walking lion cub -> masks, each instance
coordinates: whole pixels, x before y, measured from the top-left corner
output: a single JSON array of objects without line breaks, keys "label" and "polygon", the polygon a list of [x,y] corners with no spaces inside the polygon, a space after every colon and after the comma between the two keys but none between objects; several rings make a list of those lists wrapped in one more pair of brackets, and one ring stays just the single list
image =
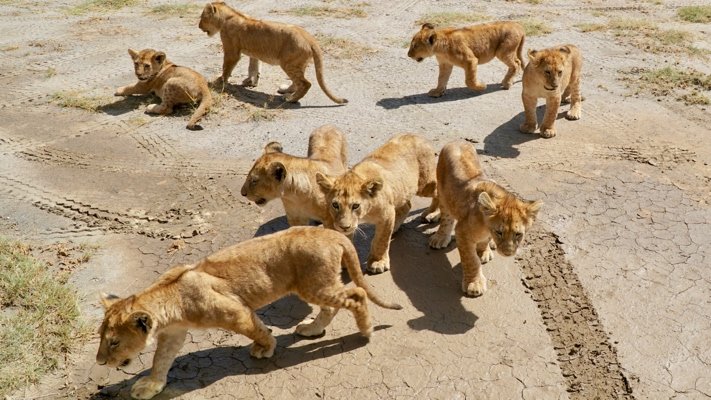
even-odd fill
[{"label": "walking lion cub", "polygon": [[487,289],[487,281],[481,270],[481,264],[490,260],[492,256],[489,244],[491,238],[495,244],[497,251],[504,256],[511,256],[515,254],[527,231],[535,220],[543,202],[522,200],[502,187],[491,181],[486,179],[473,146],[466,142],[454,142],[446,145],[440,154],[437,166],[437,190],[441,207],[440,227],[430,240],[430,246],[434,248],[444,248],[450,243],[452,231],[456,221],[455,233],[461,260],[463,277],[462,290],[469,296],[481,296]]},{"label": "walking lion cub", "polygon": [[[384,308],[401,309],[401,305],[383,302],[364,281],[356,251],[352,243],[342,234],[319,227],[295,227],[273,234],[252,239],[219,251],[192,265],[178,266],[167,271],[152,285],[138,294],[123,298],[102,294],[105,316],[99,330],[100,343],[96,358],[97,363],[114,367],[127,365],[154,339],[158,340],[150,375],[138,379],[131,388],[131,396],[140,399],[150,399],[163,390],[167,381],[167,374],[177,353],[183,345],[188,329],[195,328],[221,328],[243,334],[253,340],[250,353],[254,358],[267,358],[273,355],[277,341],[256,314],[256,310],[290,293],[295,293],[306,301],[321,306],[320,312],[313,322],[296,326],[296,333],[305,336],[317,336],[322,334],[341,307],[352,311],[362,335],[369,337],[373,331],[367,305],[367,299]],[[345,288],[341,279],[342,265],[346,268],[356,287]]]},{"label": "walking lion cub", "polygon": [[508,70],[501,84],[503,89],[510,89],[514,77],[522,68],[523,63],[522,52],[525,36],[524,28],[518,23],[509,21],[505,21],[476,25],[463,28],[445,28],[437,29],[430,23],[423,24],[420,31],[414,35],[407,56],[420,63],[425,57],[436,56],[439,66],[439,74],[437,87],[429,91],[428,95],[432,97],[439,97],[443,95],[446,89],[453,67],[457,66],[464,69],[466,86],[472,90],[481,91],[486,89],[486,84],[477,81],[477,66],[487,63],[496,57],[507,66]]}]

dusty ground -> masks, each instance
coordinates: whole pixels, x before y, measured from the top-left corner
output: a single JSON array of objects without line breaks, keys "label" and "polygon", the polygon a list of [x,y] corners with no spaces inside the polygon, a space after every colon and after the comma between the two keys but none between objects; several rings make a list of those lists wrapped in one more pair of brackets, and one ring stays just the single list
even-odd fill
[{"label": "dusty ground", "polygon": [[[278,202],[260,210],[238,194],[245,173],[266,142],[279,139],[290,153],[305,154],[307,134],[324,123],[334,123],[347,134],[353,164],[396,132],[418,132],[439,146],[460,137],[474,142],[491,176],[527,198],[546,202],[539,221],[515,260],[498,256],[485,267],[491,289],[480,299],[460,295],[461,272],[456,248],[433,252],[425,244],[433,226],[422,226],[413,217],[393,239],[391,272],[367,278],[385,298],[406,305],[402,312],[371,309],[377,330],[369,344],[358,336],[351,316],[341,312],[323,338],[303,341],[292,333],[294,326],[314,311],[296,298],[286,298],[260,312],[279,339],[273,360],[250,360],[247,338],[220,331],[194,332],[170,371],[168,388],[157,398],[240,399],[524,398],[529,399],[579,398],[698,399],[711,397],[711,211],[708,203],[711,193],[711,117],[707,107],[676,102],[673,94],[659,99],[639,89],[634,70],[677,65],[711,73],[707,59],[678,52],[653,52],[630,37],[603,31],[582,32],[576,24],[635,17],[692,33],[697,48],[711,43],[709,25],[680,23],[674,16],[678,1],[648,2],[543,0],[540,5],[494,0],[467,7],[466,2],[404,0],[357,5],[368,18],[297,16],[282,12],[298,5],[349,7],[345,1],[231,2],[254,16],[301,24],[313,33],[350,40],[326,53],[326,79],[332,91],[351,102],[336,108],[315,85],[298,106],[284,106],[273,95],[286,78],[277,67],[264,66],[258,89],[237,87],[246,73],[246,63],[240,63],[228,91],[198,133],[184,130],[190,109],[174,117],[156,118],[142,114],[149,100],[112,98],[114,88],[135,81],[126,48],[163,49],[174,62],[192,67],[211,78],[221,71],[219,39],[206,37],[197,27],[198,8],[182,17],[150,12],[161,2],[149,1],[119,10],[72,15],[66,11],[80,2],[0,1],[0,118],[0,234],[33,243],[69,242],[98,244],[97,255],[74,275],[86,319],[96,324],[103,314],[96,301],[100,290],[126,296],[141,289],[173,264],[196,260],[226,245],[287,227]],[[481,79],[491,85],[479,95],[464,88],[461,69],[454,72],[447,95],[435,100],[425,94],[436,82],[436,63],[430,59],[419,65],[406,57],[406,46],[420,16],[435,11],[474,12],[496,19],[540,18],[554,32],[527,38],[527,49],[568,42],[577,44],[585,54],[583,119],[574,122],[558,119],[558,136],[550,141],[516,131],[523,118],[519,82],[507,92],[497,86],[506,69],[497,60],[480,68]],[[96,338],[75,351],[62,369],[39,384],[18,392],[14,398],[127,398],[130,385],[150,367],[151,350],[124,372],[94,365]],[[60,106],[57,102],[70,96],[99,106],[96,112]],[[362,256],[367,253],[368,236],[356,240]],[[345,50],[362,48],[360,58]]]}]

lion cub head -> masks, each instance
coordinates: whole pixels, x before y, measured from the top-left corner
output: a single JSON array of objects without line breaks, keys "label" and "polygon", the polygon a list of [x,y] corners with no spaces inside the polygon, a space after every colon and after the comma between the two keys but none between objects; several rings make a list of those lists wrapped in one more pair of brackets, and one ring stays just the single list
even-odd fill
[{"label": "lion cub head", "polygon": [[511,256],[515,254],[527,231],[536,219],[538,212],[542,205],[542,201],[528,201],[522,200],[500,187],[496,186],[491,190],[481,192],[478,198],[478,207],[481,211],[491,236],[497,247],[497,251],[504,256]]},{"label": "lion cub head", "polygon": [[201,14],[199,24],[199,28],[209,36],[211,37],[220,31],[222,24],[222,20],[219,8],[217,8],[225,2],[219,1],[215,1],[205,5]]},{"label": "lion cub head", "polygon": [[542,77],[544,81],[544,88],[549,91],[554,91],[558,89],[561,80],[570,58],[571,52],[569,46],[562,46],[558,48],[541,50],[529,50],[528,55],[529,61],[535,68],[536,73]]},{"label": "lion cub head", "polygon": [[144,81],[152,79],[160,72],[166,59],[166,54],[163,52],[150,49],[145,49],[138,52],[129,48],[128,52],[132,59],[134,64],[134,71],[136,76],[140,81]]},{"label": "lion cub head", "polygon": [[134,296],[122,299],[112,295],[102,294],[100,298],[105,309],[104,319],[99,329],[100,343],[96,358],[98,364],[113,367],[126,366],[150,343],[153,329],[153,319],[148,313],[141,311],[132,311]]},{"label": "lion cub head", "polygon": [[421,30],[414,35],[412,39],[408,53],[408,57],[409,57],[419,62],[423,61],[423,59],[434,55],[434,51],[433,49],[436,39],[436,33],[432,24],[428,23],[424,23],[421,28]]},{"label": "lion cub head", "polygon": [[352,234],[358,226],[363,216],[367,215],[375,198],[384,185],[381,178],[364,178],[352,172],[348,172],[335,180],[320,173],[316,173],[316,180],[325,195],[330,214],[333,218],[335,229],[347,235]]},{"label": "lion cub head", "polygon": [[269,201],[279,197],[282,191],[282,186],[287,174],[286,166],[278,160],[282,154],[282,145],[277,142],[270,142],[265,146],[263,155],[257,159],[248,174],[244,184],[241,189],[241,194],[259,206],[263,206]]}]

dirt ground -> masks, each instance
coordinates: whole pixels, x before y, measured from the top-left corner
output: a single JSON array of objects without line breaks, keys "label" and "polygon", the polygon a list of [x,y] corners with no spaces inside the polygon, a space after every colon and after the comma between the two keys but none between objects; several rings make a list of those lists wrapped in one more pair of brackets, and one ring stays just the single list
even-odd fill
[{"label": "dirt ground", "polygon": [[[392,271],[366,278],[384,298],[404,304],[402,312],[371,308],[376,330],[370,343],[359,337],[352,316],[341,312],[322,338],[307,341],[292,334],[296,324],[315,313],[309,305],[289,296],[259,311],[278,339],[278,348],[272,360],[250,359],[247,338],[218,330],[192,333],[170,372],[168,386],[158,399],[382,399],[399,398],[438,399],[518,398],[531,399],[701,399],[711,397],[711,140],[711,106],[677,102],[677,87],[657,98],[639,82],[640,71],[671,66],[711,73],[707,56],[650,47],[636,33],[583,29],[581,25],[623,18],[651,21],[659,28],[689,31],[692,45],[708,52],[711,35],[710,25],[680,22],[675,9],[693,2],[665,1],[648,2],[545,0],[538,2],[487,1],[481,2],[399,0],[363,3],[340,1],[230,1],[231,5],[256,17],[299,24],[321,38],[344,39],[326,49],[325,78],[332,92],[351,101],[337,107],[317,88],[312,66],[307,73],[315,84],[298,105],[283,105],[275,90],[287,80],[279,67],[264,66],[258,88],[239,87],[248,66],[244,59],[200,131],[185,130],[190,108],[170,117],[151,117],[142,113],[151,99],[113,98],[115,88],[135,81],[127,48],[165,50],[170,59],[213,78],[221,71],[222,55],[218,37],[209,38],[196,27],[202,1],[185,12],[167,13],[156,7],[173,3],[150,0],[116,10],[70,11],[81,2],[0,1],[0,144],[0,234],[31,243],[90,243],[99,246],[95,256],[73,275],[85,318],[97,327],[102,315],[97,293],[104,291],[123,296],[139,291],[170,266],[199,259],[227,245],[288,227],[279,201],[260,208],[239,195],[244,176],[266,142],[278,139],[290,154],[305,154],[309,132],[324,123],[334,124],[347,134],[351,165],[397,132],[416,132],[440,147],[451,140],[465,139],[475,144],[489,175],[525,198],[545,201],[539,219],[516,258],[498,256],[484,268],[491,286],[483,298],[465,298],[460,291],[461,269],[456,245],[439,252],[426,247],[434,226],[422,225],[413,215],[392,240]],[[423,14],[444,12],[485,14],[489,19],[536,19],[550,26],[552,33],[527,37],[526,49],[573,42],[584,52],[583,115],[580,121],[557,120],[558,136],[549,140],[517,132],[523,117],[519,81],[507,92],[498,86],[506,67],[496,60],[478,69],[488,89],[478,94],[464,87],[463,71],[455,68],[446,96],[433,100],[425,94],[436,84],[437,66],[432,58],[418,64],[406,57],[407,45]],[[151,348],[123,372],[94,364],[98,340],[94,338],[74,351],[61,369],[38,384],[17,392],[12,398],[128,399],[130,385],[150,368]],[[288,11],[305,5],[332,8],[325,16],[301,15]],[[356,239],[361,256],[366,256],[372,229]],[[338,16],[333,10],[354,8],[362,12]]]}]

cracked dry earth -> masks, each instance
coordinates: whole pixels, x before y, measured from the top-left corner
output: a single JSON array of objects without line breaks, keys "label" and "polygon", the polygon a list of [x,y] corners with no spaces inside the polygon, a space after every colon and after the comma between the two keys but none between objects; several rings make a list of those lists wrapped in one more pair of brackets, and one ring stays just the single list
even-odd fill
[{"label": "cracked dry earth", "polygon": [[[208,38],[196,27],[200,8],[182,17],[158,15],[150,11],[161,2],[147,1],[120,10],[71,15],[65,11],[79,2],[0,2],[0,100],[0,234],[32,243],[87,242],[98,244],[98,252],[72,279],[80,295],[85,319],[97,327],[102,315],[97,293],[105,291],[124,296],[139,291],[172,265],[196,260],[227,245],[287,227],[278,201],[259,209],[238,195],[245,173],[266,142],[278,139],[291,154],[305,154],[308,134],[321,124],[334,123],[347,134],[352,165],[396,132],[417,132],[439,147],[456,138],[474,142],[490,175],[526,198],[546,202],[539,219],[516,258],[497,257],[484,267],[491,287],[483,297],[472,299],[460,295],[461,266],[454,246],[439,252],[427,248],[427,235],[437,227],[421,225],[413,215],[392,240],[392,271],[366,278],[383,297],[406,306],[401,312],[371,308],[376,330],[370,343],[358,336],[352,316],[341,312],[322,338],[307,341],[292,334],[296,323],[315,314],[309,305],[289,296],[259,311],[279,342],[272,360],[250,359],[247,338],[218,330],[192,332],[170,372],[168,386],[158,399],[302,399],[471,398],[526,399],[701,399],[711,397],[711,168],[711,118],[707,109],[641,95],[630,97],[617,72],[634,67],[662,67],[668,61],[707,70],[703,60],[676,55],[651,55],[603,32],[582,33],[573,26],[605,15],[668,20],[680,2],[640,2],[632,7],[621,1],[544,1],[539,5],[495,0],[472,6],[457,1],[399,1],[360,3],[368,18],[297,17],[280,11],[300,5],[347,7],[348,2],[230,2],[250,15],[299,24],[314,33],[348,39],[368,50],[354,60],[326,53],[325,79],[333,92],[351,100],[347,106],[335,107],[315,85],[298,106],[284,105],[273,95],[286,78],[277,67],[264,66],[259,87],[250,90],[232,84],[198,132],[184,130],[190,109],[172,117],[156,118],[143,115],[148,99],[113,99],[114,88],[135,81],[126,48],[164,49],[170,59],[213,78],[219,74],[222,56],[217,38]],[[483,94],[463,88],[463,73],[455,68],[447,95],[436,100],[425,96],[436,80],[436,63],[431,59],[419,64],[407,59],[405,47],[423,13],[473,11],[501,20],[545,16],[554,33],[528,37],[525,48],[539,48],[565,42],[577,43],[585,55],[583,119],[557,122],[558,136],[548,141],[516,130],[523,119],[519,81],[507,92],[497,85],[506,68],[496,60],[480,68],[480,79],[491,84]],[[127,399],[131,384],[150,368],[152,347],[124,371],[94,365],[97,337],[76,349],[59,371],[11,398]],[[54,94],[71,92],[100,102],[97,112],[57,106]],[[366,228],[356,241],[361,257],[365,256],[372,231]],[[245,60],[236,68],[232,82],[240,82],[246,74]],[[696,33],[701,43],[711,41],[707,27]]]}]

